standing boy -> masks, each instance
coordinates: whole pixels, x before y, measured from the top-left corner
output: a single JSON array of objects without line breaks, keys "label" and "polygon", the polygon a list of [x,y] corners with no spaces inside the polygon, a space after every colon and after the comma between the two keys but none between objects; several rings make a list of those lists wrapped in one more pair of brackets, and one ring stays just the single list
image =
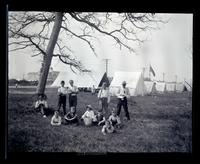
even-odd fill
[{"label": "standing boy", "polygon": [[70,85],[68,89],[69,99],[69,108],[71,109],[72,106],[75,107],[75,111],[76,113],[77,99],[78,89],[75,85],[74,87],[74,81],[73,80],[69,80],[69,83]]},{"label": "standing boy", "polygon": [[126,115],[127,120],[131,120],[130,119],[128,108],[127,98],[131,97],[130,96],[130,93],[128,88],[126,86],[126,81],[123,81],[122,83],[122,87],[120,87],[117,93],[118,100],[117,109],[117,114],[119,117],[121,110],[122,105],[123,106],[125,113],[125,117]]},{"label": "standing boy", "polygon": [[58,93],[59,97],[58,102],[58,110],[59,112],[62,105],[63,111],[64,116],[66,113],[66,95],[67,91],[65,87],[64,88],[65,82],[63,81],[61,81],[61,85],[58,89]]}]

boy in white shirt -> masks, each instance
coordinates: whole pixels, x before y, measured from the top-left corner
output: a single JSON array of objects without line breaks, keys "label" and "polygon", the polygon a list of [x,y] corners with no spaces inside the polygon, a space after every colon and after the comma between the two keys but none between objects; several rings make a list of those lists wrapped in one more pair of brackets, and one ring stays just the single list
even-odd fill
[{"label": "boy in white shirt", "polygon": [[72,80],[69,81],[70,86],[69,86],[67,91],[69,95],[69,107],[71,110],[72,105],[73,107],[74,105],[75,109],[76,112],[77,100],[78,89],[75,85],[74,87],[74,81]]},{"label": "boy in white shirt", "polygon": [[114,133],[115,131],[115,130],[110,121],[108,119],[107,121],[106,119],[105,124],[102,129],[101,132],[102,130],[103,135],[106,135],[106,133]]},{"label": "boy in white shirt", "polygon": [[58,89],[58,97],[59,95],[58,102],[58,110],[59,112],[62,105],[64,116],[66,113],[66,95],[67,91],[65,87],[64,88],[65,82],[63,81],[61,81],[61,85]]},{"label": "boy in white shirt", "polygon": [[48,108],[48,105],[44,95],[40,95],[39,94],[38,99],[35,104],[35,108],[36,110],[40,110],[44,118],[46,118],[45,110]]},{"label": "boy in white shirt", "polygon": [[130,119],[128,108],[128,104],[127,99],[128,98],[130,97],[130,93],[128,88],[126,86],[126,81],[123,81],[122,83],[122,87],[118,90],[117,95],[118,99],[117,110],[118,108],[117,114],[119,117],[121,110],[122,105],[123,106],[125,113],[125,117],[126,115],[127,120],[131,120]]},{"label": "boy in white shirt", "polygon": [[91,106],[92,105],[87,105],[86,108],[86,112],[82,115],[81,120],[83,120],[85,125],[88,126],[92,125],[94,121],[95,123],[97,120],[94,112]]},{"label": "boy in white shirt", "polygon": [[53,116],[51,120],[51,125],[53,125],[57,126],[61,125],[62,120],[60,116],[59,115],[58,111],[55,111]]},{"label": "boy in white shirt", "polygon": [[101,89],[99,90],[98,95],[99,102],[101,106],[101,111],[104,112],[105,115],[108,111],[108,104],[110,101],[110,97],[109,88],[108,90],[106,82],[104,82]]}]

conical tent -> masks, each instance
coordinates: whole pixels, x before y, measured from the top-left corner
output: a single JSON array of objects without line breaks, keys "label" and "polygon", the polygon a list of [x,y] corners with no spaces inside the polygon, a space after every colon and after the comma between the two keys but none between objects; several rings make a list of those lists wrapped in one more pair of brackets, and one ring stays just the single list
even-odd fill
[{"label": "conical tent", "polygon": [[108,87],[110,84],[109,80],[107,76],[107,73],[104,73],[103,77],[102,77],[98,86],[98,88],[99,86],[100,88],[105,81]]},{"label": "conical tent", "polygon": [[156,83],[152,81],[144,81],[145,86],[147,94],[149,94],[156,93]]},{"label": "conical tent", "polygon": [[146,93],[145,89],[144,80],[142,74],[142,72],[128,72],[119,71],[115,72],[113,79],[110,85],[110,91],[112,95],[116,95],[117,90],[122,86],[122,82],[125,81],[126,81],[127,85],[125,85],[129,88],[130,94],[131,96],[135,96],[142,95],[142,96]]},{"label": "conical tent", "polygon": [[166,90],[166,83],[164,82],[156,82],[156,88],[157,92],[162,93],[164,93]]}]

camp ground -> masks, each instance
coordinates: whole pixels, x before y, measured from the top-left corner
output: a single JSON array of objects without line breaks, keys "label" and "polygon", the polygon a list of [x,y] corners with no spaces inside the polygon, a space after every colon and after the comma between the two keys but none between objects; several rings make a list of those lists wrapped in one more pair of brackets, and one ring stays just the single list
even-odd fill
[{"label": "camp ground", "polygon": [[143,77],[142,72],[138,71],[139,72],[130,72],[116,71],[114,75],[113,79],[110,85],[110,89],[111,95],[116,95],[117,90],[121,87],[123,81],[126,81],[127,85],[128,89],[129,87],[130,95],[133,96],[141,96],[145,95],[146,91],[145,90],[144,80]]}]

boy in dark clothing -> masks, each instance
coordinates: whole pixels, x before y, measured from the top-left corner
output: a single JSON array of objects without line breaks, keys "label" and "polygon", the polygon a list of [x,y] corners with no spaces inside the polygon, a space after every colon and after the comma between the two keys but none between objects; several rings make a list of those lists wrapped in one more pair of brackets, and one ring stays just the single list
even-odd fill
[{"label": "boy in dark clothing", "polygon": [[72,123],[76,123],[74,124],[79,125],[79,123],[77,115],[75,111],[76,111],[74,106],[72,106],[70,110],[71,111],[67,113],[64,117],[67,124]]}]

